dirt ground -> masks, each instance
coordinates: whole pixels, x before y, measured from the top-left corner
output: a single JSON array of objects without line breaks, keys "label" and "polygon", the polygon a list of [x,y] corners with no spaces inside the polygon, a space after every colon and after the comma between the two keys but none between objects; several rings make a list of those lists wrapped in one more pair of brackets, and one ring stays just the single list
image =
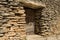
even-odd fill
[{"label": "dirt ground", "polygon": [[47,37],[42,37],[38,35],[28,35],[26,36],[27,40],[60,40],[60,35],[54,35]]}]

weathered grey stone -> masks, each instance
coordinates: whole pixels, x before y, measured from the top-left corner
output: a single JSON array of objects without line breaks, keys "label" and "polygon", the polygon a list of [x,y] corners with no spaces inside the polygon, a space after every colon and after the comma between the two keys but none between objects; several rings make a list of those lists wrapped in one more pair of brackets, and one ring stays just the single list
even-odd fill
[{"label": "weathered grey stone", "polygon": [[[25,11],[24,8],[22,6],[20,7],[20,5],[18,5],[19,2],[15,2],[15,0],[0,0],[0,40],[20,40],[20,39],[23,39],[24,36],[24,34],[26,34],[24,29],[24,25],[21,26],[20,24],[17,26],[18,23],[17,23],[18,21],[19,23],[22,22],[22,23],[25,22],[25,15],[23,15]],[[15,15],[17,11],[19,14],[21,14],[21,16],[18,16],[18,15],[17,16]],[[21,33],[18,36],[16,36],[16,33]],[[23,27],[23,28],[17,28],[17,27],[20,27],[20,26]],[[22,19],[23,21],[19,21],[19,19],[21,20]],[[20,36],[22,37],[20,38]],[[9,37],[10,39],[8,39]],[[3,37],[1,38],[1,37]],[[5,38],[5,37],[7,37]],[[15,38],[15,37],[17,37]],[[1,2],[2,1],[2,2]],[[8,3],[8,4],[7,4]],[[16,11],[15,11],[16,10]],[[14,11],[15,11],[15,12]],[[8,17],[8,18],[7,17]],[[10,17],[10,18],[9,17]],[[24,19],[24,20],[23,19]],[[14,27],[15,27],[15,28]],[[23,35],[23,36],[22,36]],[[11,37],[11,38],[10,38]]]},{"label": "weathered grey stone", "polygon": [[3,37],[4,35],[5,34],[0,34],[0,37]]},{"label": "weathered grey stone", "polygon": [[1,4],[5,5],[9,3],[5,2],[0,2],[0,4]]},{"label": "weathered grey stone", "polygon": [[12,2],[7,5],[14,6],[18,6],[19,2],[15,3],[17,2]]},{"label": "weathered grey stone", "polygon": [[0,27],[0,34],[5,34],[3,33],[9,32],[7,31],[9,30],[4,27]]},{"label": "weathered grey stone", "polygon": [[14,0],[7,0],[11,2],[12,1]]},{"label": "weathered grey stone", "polygon": [[5,0],[0,0],[1,1],[7,1]]},{"label": "weathered grey stone", "polygon": [[3,23],[5,23],[10,19],[4,19],[0,21]]},{"label": "weathered grey stone", "polygon": [[6,27],[11,27],[11,24],[4,24],[1,26]]},{"label": "weathered grey stone", "polygon": [[2,34],[6,33],[2,30],[1,32],[0,30],[1,35]]}]

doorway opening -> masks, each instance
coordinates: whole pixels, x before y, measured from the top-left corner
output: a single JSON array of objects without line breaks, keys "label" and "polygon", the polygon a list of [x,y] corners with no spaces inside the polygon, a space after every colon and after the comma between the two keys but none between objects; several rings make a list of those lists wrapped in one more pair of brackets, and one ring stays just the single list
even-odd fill
[{"label": "doorway opening", "polygon": [[[39,21],[41,18],[41,10],[43,9],[38,10],[40,9],[33,9],[24,7],[26,16],[26,20],[25,18],[26,22],[26,31],[27,35],[39,34],[40,30],[40,28],[39,28],[41,25],[37,23],[41,23]],[[37,31],[38,28],[38,33]],[[36,19],[36,17],[37,17],[37,18]],[[36,22],[37,21],[39,22]],[[38,24],[38,25],[37,26],[37,24]]]}]

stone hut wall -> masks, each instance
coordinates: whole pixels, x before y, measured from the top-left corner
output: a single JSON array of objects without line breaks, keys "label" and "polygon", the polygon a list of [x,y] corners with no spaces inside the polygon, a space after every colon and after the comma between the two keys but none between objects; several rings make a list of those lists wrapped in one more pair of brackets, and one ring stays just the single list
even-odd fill
[{"label": "stone hut wall", "polygon": [[10,1],[8,0],[0,0],[0,40],[24,40],[26,35],[26,33],[24,27],[24,26],[26,22],[25,21],[25,15],[26,17],[25,12],[24,8],[15,1],[11,0]]},{"label": "stone hut wall", "polygon": [[[12,0],[0,0],[0,40],[13,40],[17,39],[20,40],[24,40],[26,36],[25,28],[26,26],[26,15],[27,17],[25,10],[21,4],[23,4],[22,2],[20,5],[20,2],[18,2],[15,0],[16,1]],[[32,12],[36,13],[32,15],[34,19],[33,18],[33,20],[29,20],[29,21],[33,21],[34,20],[35,23],[35,33],[41,35],[45,35],[58,34],[60,33],[60,18],[59,20],[60,16],[60,8],[59,10],[60,6],[60,0],[39,0],[40,1],[46,4],[46,6],[42,11],[41,7],[40,9],[34,9],[34,11]],[[34,0],[36,1],[38,1],[36,0]],[[18,0],[18,1],[19,1],[20,0]],[[29,5],[28,6],[29,8]],[[26,11],[27,11],[27,10],[26,9]],[[28,13],[29,13],[29,12],[28,11]],[[36,16],[33,16],[34,15]],[[29,26],[28,25],[28,27],[29,27]]]},{"label": "stone hut wall", "polygon": [[[60,34],[60,8],[59,10],[60,6],[60,0],[41,0],[41,2],[45,3],[46,7],[42,10],[41,19],[40,18],[41,22],[40,20],[41,26],[43,29],[40,30],[44,31],[42,33],[44,36],[45,34],[48,35],[48,34],[51,35],[56,34]],[[44,28],[45,26],[45,30]],[[48,31],[49,31],[49,32],[48,33]]]}]

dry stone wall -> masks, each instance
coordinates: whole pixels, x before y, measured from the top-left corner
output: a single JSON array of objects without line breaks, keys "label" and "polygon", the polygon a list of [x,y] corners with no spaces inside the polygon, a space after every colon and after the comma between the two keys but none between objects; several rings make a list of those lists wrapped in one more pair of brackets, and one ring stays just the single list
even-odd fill
[{"label": "dry stone wall", "polygon": [[49,28],[50,26],[50,33],[55,34],[60,34],[60,29],[59,31],[60,27],[60,24],[59,26],[60,22],[60,8],[59,10],[60,6],[60,0],[42,0],[42,2],[43,2],[46,4],[46,8],[43,10],[42,15],[45,17],[43,18],[48,18],[46,20],[50,19],[49,20],[49,21],[46,22],[44,21],[46,25],[47,22],[48,26]]},{"label": "dry stone wall", "polygon": [[[41,0],[41,2],[42,2],[46,4],[46,7],[42,10],[42,13],[39,15],[39,16],[37,16],[37,19],[39,19],[39,20],[38,20],[39,22],[37,23],[38,26],[36,26],[36,27],[38,30],[37,31],[37,33],[41,35],[42,34],[42,35],[53,35],[53,34],[60,34],[60,25],[59,24],[60,24],[60,9],[59,9],[60,8],[60,0]],[[38,12],[37,15],[40,13]],[[40,16],[40,15],[42,15]],[[38,18],[38,17],[40,17]],[[40,10],[39,11],[40,11]],[[40,19],[39,18],[40,18]],[[37,21],[37,20],[36,21]],[[39,26],[39,27],[38,27]]]},{"label": "dry stone wall", "polygon": [[26,22],[25,21],[25,15],[26,17],[24,8],[15,1],[11,0],[0,0],[0,40],[25,40],[25,35],[26,35],[25,31],[24,26]]},{"label": "dry stone wall", "polygon": [[[25,27],[26,21],[25,18],[26,18],[25,10],[24,9],[23,6],[26,7],[27,6],[28,8],[31,8],[33,10],[34,9],[33,13],[36,13],[34,14],[35,16],[34,16],[34,22],[35,22],[35,33],[40,35],[51,35],[51,34],[59,34],[60,33],[60,29],[59,28],[60,28],[60,25],[59,24],[60,24],[59,20],[60,21],[59,17],[60,18],[60,14],[59,13],[60,13],[60,9],[59,8],[60,8],[60,0],[39,0],[37,1],[37,0],[33,0],[33,1],[26,1],[26,2],[24,2],[25,0],[21,0],[20,2],[19,0],[16,1],[16,0],[0,0],[0,40],[24,40],[26,35],[26,33],[24,27]],[[41,5],[38,5],[40,2],[39,1],[43,2],[44,3],[46,4],[46,8],[45,5],[42,4]],[[35,7],[40,9],[34,9]],[[45,9],[43,9],[43,7],[45,7]],[[37,3],[35,4],[35,2]],[[21,4],[23,4],[22,6]],[[34,2],[34,1],[36,1]],[[31,5],[29,6],[29,5]],[[22,1],[23,1],[23,2]],[[41,8],[42,8],[42,9]],[[43,9],[43,10],[42,10]],[[27,10],[26,11],[27,11]]]}]

